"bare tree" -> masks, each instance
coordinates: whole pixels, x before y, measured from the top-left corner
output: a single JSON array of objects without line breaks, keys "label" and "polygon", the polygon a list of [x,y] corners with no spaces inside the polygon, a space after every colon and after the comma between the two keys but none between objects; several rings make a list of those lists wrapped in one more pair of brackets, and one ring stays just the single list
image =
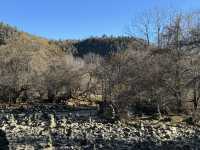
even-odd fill
[{"label": "bare tree", "polygon": [[1,51],[0,58],[1,56],[1,60],[0,64],[1,68],[0,74],[1,78],[0,82],[1,94],[2,99],[9,100],[9,102],[14,101],[18,98],[19,98],[21,94],[27,90],[28,86],[28,77],[30,65],[29,63],[30,61],[30,57],[29,55],[25,53],[21,53],[13,50],[11,54],[7,55],[5,55],[4,51]]}]

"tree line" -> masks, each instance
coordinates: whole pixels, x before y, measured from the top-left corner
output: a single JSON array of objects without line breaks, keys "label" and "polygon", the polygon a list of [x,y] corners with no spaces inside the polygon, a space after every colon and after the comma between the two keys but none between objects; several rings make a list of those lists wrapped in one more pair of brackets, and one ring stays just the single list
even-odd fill
[{"label": "tree line", "polygon": [[[129,112],[150,114],[189,113],[198,110],[200,97],[200,70],[199,66],[200,42],[200,12],[184,13],[174,13],[165,15],[158,11],[145,13],[140,17],[140,21],[133,22],[128,31],[129,36],[125,37],[109,39],[108,37],[96,38],[92,38],[78,43],[75,41],[71,43],[66,41],[48,41],[52,48],[39,46],[31,45],[32,49],[42,49],[41,53],[45,53],[44,57],[48,56],[50,51],[54,51],[54,49],[61,49],[62,53],[57,54],[52,57],[48,57],[42,66],[34,61],[36,50],[31,51],[21,50],[22,47],[15,48],[16,43],[11,46],[0,46],[0,96],[1,100],[13,102],[20,101],[26,101],[61,102],[68,99],[82,97],[89,99],[91,95],[101,95],[103,102],[110,104],[119,116],[127,115]],[[30,49],[29,45],[22,49]],[[135,38],[136,35],[141,38]]]},{"label": "tree line", "polygon": [[200,12],[186,13],[173,13],[173,15],[167,14],[170,16],[164,18],[157,10],[153,13],[149,13],[144,15],[141,22],[136,22],[137,24],[130,27],[137,27],[138,28],[129,31],[129,35],[135,35],[135,32],[140,31],[139,35],[143,37],[145,41],[145,45],[137,49],[130,47],[125,51],[121,51],[112,54],[110,58],[105,58],[100,66],[97,70],[97,78],[101,80],[101,84],[103,100],[110,101],[113,105],[118,114],[124,115],[130,110],[135,113],[146,114],[158,114],[183,113],[187,114],[193,112],[198,112],[200,96],[199,60],[200,24]]}]

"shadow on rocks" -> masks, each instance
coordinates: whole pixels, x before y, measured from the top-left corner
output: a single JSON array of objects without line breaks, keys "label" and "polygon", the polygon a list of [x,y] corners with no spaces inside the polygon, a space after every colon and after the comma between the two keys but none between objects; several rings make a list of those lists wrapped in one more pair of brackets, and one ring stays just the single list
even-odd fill
[{"label": "shadow on rocks", "polygon": [[6,134],[4,131],[0,130],[0,150],[9,150],[9,143],[7,139]]}]

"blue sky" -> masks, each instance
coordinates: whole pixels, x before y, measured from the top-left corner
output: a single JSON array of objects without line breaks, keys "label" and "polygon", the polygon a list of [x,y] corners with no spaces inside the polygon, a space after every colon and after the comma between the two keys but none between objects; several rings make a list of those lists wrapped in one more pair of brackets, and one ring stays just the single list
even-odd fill
[{"label": "blue sky", "polygon": [[130,23],[134,15],[140,12],[157,7],[164,10],[172,7],[179,10],[180,9],[186,11],[200,9],[200,0],[2,0],[0,6],[0,21],[2,21],[17,27],[21,30],[45,37],[53,39],[79,39],[86,38],[90,36],[100,36],[104,34],[111,35],[124,35],[126,26]]}]

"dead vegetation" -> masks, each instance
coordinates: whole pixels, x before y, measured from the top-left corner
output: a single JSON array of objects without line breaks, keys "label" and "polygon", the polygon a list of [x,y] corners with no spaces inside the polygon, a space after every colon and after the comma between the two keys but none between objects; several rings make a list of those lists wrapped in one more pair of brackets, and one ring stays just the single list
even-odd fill
[{"label": "dead vegetation", "polygon": [[[60,103],[65,103],[68,99],[68,104],[76,106],[81,105],[95,105],[103,103],[102,107],[109,106],[118,118],[130,114],[158,114],[160,116],[172,113],[179,114],[190,114],[194,111],[198,113],[200,96],[199,95],[200,88],[199,83],[199,25],[199,13],[193,13],[185,14],[177,13],[163,19],[162,15],[157,12],[151,17],[147,16],[143,16],[143,23],[138,24],[143,31],[143,40],[132,37],[109,37],[93,38],[81,41],[51,41],[22,32],[2,23],[0,29],[1,36],[0,57],[0,97],[2,101],[12,103],[33,102]],[[130,35],[134,35],[135,30],[132,31]]]}]

